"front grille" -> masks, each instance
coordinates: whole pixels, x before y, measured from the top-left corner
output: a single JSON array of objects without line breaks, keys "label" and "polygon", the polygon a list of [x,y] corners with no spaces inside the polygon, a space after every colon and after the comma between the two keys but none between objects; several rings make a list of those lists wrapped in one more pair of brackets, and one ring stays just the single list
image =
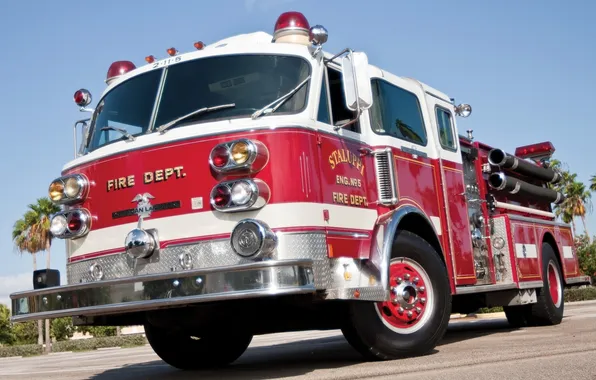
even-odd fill
[{"label": "front grille", "polygon": [[388,149],[374,153],[375,168],[379,200],[379,204],[386,205],[393,205],[397,203],[397,193],[395,179],[395,172],[393,156],[391,149]]}]

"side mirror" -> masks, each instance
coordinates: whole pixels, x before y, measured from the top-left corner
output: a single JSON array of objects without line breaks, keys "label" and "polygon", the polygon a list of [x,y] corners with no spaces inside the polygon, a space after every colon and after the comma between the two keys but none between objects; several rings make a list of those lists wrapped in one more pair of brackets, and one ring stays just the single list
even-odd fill
[{"label": "side mirror", "polygon": [[344,85],[343,88],[346,101],[346,105],[348,109],[359,112],[368,109],[372,106],[372,90],[370,80],[368,73],[368,59],[366,54],[362,52],[351,52],[342,58],[342,72]]}]

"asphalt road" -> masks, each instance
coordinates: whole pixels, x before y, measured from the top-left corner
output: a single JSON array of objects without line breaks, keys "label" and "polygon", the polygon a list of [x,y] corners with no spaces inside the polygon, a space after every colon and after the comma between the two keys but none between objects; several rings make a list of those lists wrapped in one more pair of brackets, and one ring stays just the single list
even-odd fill
[{"label": "asphalt road", "polygon": [[171,368],[159,359],[148,346],[129,349],[114,349],[81,353],[58,353],[40,357],[0,359],[0,379],[82,379],[105,380],[142,379],[272,379],[281,378],[322,380],[327,379],[448,379],[500,379],[596,379],[596,302],[566,305],[565,319],[561,325],[550,327],[511,329],[501,314],[492,319],[461,320],[453,321],[445,338],[432,354],[422,357],[377,363],[363,362],[338,331],[319,331],[270,335],[255,337],[251,346],[240,359],[228,369],[208,372],[184,372]]}]

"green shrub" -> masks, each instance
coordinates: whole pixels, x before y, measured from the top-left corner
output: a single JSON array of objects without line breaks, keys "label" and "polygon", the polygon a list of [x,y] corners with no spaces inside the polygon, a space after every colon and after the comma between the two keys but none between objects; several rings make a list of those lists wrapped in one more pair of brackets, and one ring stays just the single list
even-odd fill
[{"label": "green shrub", "polygon": [[565,289],[564,298],[565,302],[571,302],[591,300],[596,300],[596,287],[590,286],[583,288],[575,288]]},{"label": "green shrub", "polygon": [[15,345],[23,345],[36,344],[38,339],[38,328],[37,321],[29,321],[25,322],[21,322],[12,324],[12,328],[15,334],[16,338]]},{"label": "green shrub", "polygon": [[147,342],[146,338],[141,334],[115,336],[95,338],[70,340],[58,342],[53,345],[52,350],[53,352],[76,351],[81,351],[94,350],[99,348],[120,347],[127,347],[138,346],[146,344]]},{"label": "green shrub", "polygon": [[56,318],[51,321],[51,336],[57,340],[55,341],[63,341],[68,339],[72,337],[75,331],[72,321],[72,317],[65,317],[61,318]]},{"label": "green shrub", "polygon": [[86,335],[88,334],[94,337],[102,337],[117,336],[117,328],[114,326],[77,326],[77,331]]},{"label": "green shrub", "polygon": [[0,358],[4,357],[23,356],[29,356],[38,355],[42,353],[42,346],[35,344],[30,344],[26,345],[18,345],[14,346],[0,347]]},{"label": "green shrub", "polygon": [[[68,340],[57,342],[52,345],[52,352],[85,351],[95,350],[100,348],[121,347],[128,347],[141,346],[147,344],[146,338],[141,334],[129,335],[110,337]],[[33,345],[23,345],[0,347],[0,357],[27,356],[40,355],[43,351],[43,347],[35,344]]]},{"label": "green shrub", "polygon": [[10,310],[4,305],[0,304],[0,346],[5,345],[12,345],[16,341],[16,337],[14,331],[10,322]]}]

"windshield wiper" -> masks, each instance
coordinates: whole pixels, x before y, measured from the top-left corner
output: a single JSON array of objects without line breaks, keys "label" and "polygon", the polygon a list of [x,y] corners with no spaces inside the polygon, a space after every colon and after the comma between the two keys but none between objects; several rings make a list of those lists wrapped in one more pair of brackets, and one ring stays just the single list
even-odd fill
[{"label": "windshield wiper", "polygon": [[194,111],[171,121],[160,126],[156,129],[158,132],[163,133],[169,128],[178,123],[186,119],[199,114],[216,110],[227,108],[235,107],[235,103],[227,104],[209,107],[205,107]]},{"label": "windshield wiper", "polygon": [[[262,108],[254,112],[251,117],[254,120],[260,116],[264,113],[272,113],[276,111],[281,105],[293,95],[311,78],[310,74],[306,79],[299,84],[293,89],[291,91]],[[279,103],[275,107],[271,108],[275,103]]]},{"label": "windshield wiper", "polygon": [[101,128],[101,131],[109,130],[113,130],[116,131],[120,133],[130,141],[134,141],[135,139],[135,137],[129,133],[124,129],[111,126],[108,126]]}]

